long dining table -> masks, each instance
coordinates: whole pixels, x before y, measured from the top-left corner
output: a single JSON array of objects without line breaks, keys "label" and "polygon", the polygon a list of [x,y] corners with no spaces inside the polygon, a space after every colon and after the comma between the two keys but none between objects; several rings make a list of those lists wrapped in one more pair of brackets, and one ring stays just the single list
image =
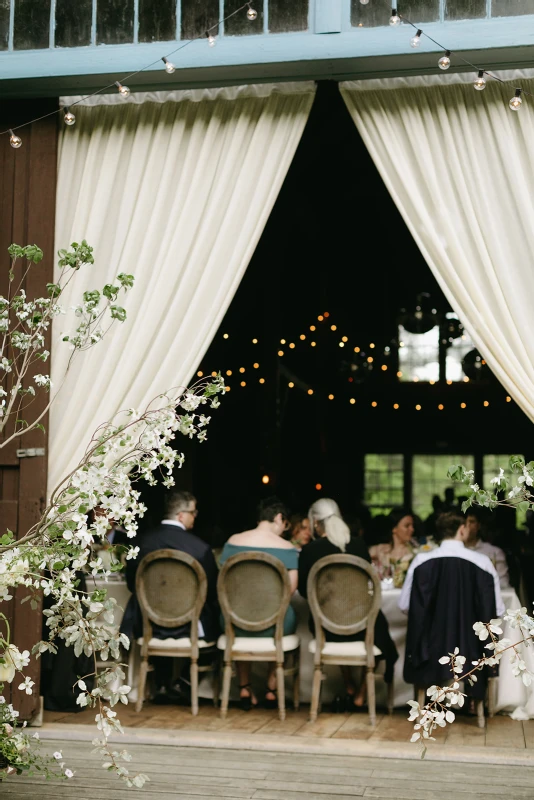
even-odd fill
[{"label": "long dining table", "polygon": [[[398,708],[406,707],[406,703],[414,697],[414,687],[404,682],[403,672],[407,626],[407,617],[397,608],[401,589],[392,589],[382,591],[381,608],[388,621],[390,633],[397,647],[399,658],[395,666],[394,687],[394,705]],[[501,662],[497,682],[495,710],[507,713],[517,719],[534,718],[534,684],[527,688],[520,679],[513,676],[508,657],[504,656]],[[300,692],[302,703],[310,702],[313,671],[313,658],[307,649],[312,637],[309,627],[309,610],[307,601],[296,592],[291,601],[297,615],[297,631],[301,645]],[[108,596],[116,598],[118,609],[115,622],[119,625],[130,594],[124,580],[95,581],[96,588],[107,588]],[[331,666],[325,668],[322,690],[322,703],[327,704],[337,696],[343,696],[343,686],[339,669]],[[129,654],[128,683],[132,688],[129,699],[134,702],[137,697],[137,678],[139,670],[139,646],[133,641]],[[501,592],[506,609],[520,608],[521,604],[514,590],[508,589]],[[265,684],[266,665],[254,664],[253,681],[259,692]],[[209,698],[213,697],[211,680],[208,673],[200,683],[199,691],[200,697]],[[377,706],[386,706],[386,688],[383,680],[377,679]],[[534,647],[527,648],[521,645],[523,656],[528,668],[534,672]],[[508,623],[504,623],[503,636],[515,642],[518,638]],[[231,699],[237,699],[235,680]]]}]

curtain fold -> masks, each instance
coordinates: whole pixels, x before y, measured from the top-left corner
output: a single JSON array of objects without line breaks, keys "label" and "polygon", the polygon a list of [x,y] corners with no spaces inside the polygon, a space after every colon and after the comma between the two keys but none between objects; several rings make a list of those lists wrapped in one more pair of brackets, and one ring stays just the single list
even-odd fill
[{"label": "curtain fold", "polygon": [[[409,87],[397,83],[395,88],[362,87],[362,82],[345,82],[339,86],[348,109],[392,197],[449,302],[467,328],[476,345],[498,379],[530,419],[534,420],[534,192],[534,141],[532,136],[534,108],[527,96],[519,113],[511,112],[507,104],[514,93],[514,84],[489,82],[482,93],[459,82],[442,82],[436,85]],[[534,93],[534,80],[521,81],[526,90]]]},{"label": "curtain fold", "polygon": [[[141,105],[136,100],[75,107],[77,121],[74,129],[66,128],[60,133],[55,241],[57,250],[84,238],[94,247],[95,266],[80,272],[62,297],[64,307],[76,303],[85,289],[100,288],[122,271],[135,274],[135,285],[123,303],[129,316],[124,325],[116,324],[105,342],[77,358],[50,412],[49,486],[50,490],[76,464],[95,428],[123,408],[142,407],[159,393],[171,387],[187,385],[218,328],[252,256],[288,170],[311,109],[315,91],[314,83],[243,87],[191,93],[171,92],[168,98],[147,96]],[[53,329],[52,380],[57,388],[71,352],[59,341],[66,319],[58,318]]]}]

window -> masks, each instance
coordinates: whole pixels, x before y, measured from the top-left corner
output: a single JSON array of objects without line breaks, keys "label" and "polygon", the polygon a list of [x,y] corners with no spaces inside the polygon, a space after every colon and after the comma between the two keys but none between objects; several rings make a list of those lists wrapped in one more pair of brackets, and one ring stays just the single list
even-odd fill
[{"label": "window", "polygon": [[[446,314],[446,325],[450,324],[452,330],[455,336],[449,339],[446,355],[446,379],[457,382],[464,380],[465,377],[462,365],[463,360],[467,354],[475,348],[473,341],[467,332],[463,327],[455,313],[451,312]],[[444,332],[447,333],[447,327]]]},{"label": "window", "polygon": [[403,326],[399,324],[399,369],[401,381],[439,381],[439,326],[437,325],[425,333],[410,333]]},{"label": "window", "polygon": [[414,512],[424,520],[432,513],[432,497],[437,494],[443,499],[444,493],[447,488],[454,488],[456,500],[462,494],[462,486],[450,480],[447,476],[450,465],[461,464],[467,469],[474,469],[474,455],[468,455],[438,454],[436,455],[414,455],[412,470],[412,504]]},{"label": "window", "polygon": [[402,506],[404,499],[404,458],[402,454],[365,454],[365,480],[364,501],[373,515],[389,513],[394,506]]}]

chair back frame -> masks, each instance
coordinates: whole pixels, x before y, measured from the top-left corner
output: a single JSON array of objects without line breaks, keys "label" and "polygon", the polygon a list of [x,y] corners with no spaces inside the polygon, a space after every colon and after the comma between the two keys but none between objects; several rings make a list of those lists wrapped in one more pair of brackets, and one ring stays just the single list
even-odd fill
[{"label": "chair back frame", "polygon": [[[207,594],[207,579],[205,571],[199,562],[192,556],[182,551],[168,548],[154,551],[143,557],[136,572],[136,595],[141,610],[143,622],[143,644],[141,648],[142,657],[148,656],[148,644],[152,637],[152,623],[171,628],[176,627],[190,623],[190,637],[192,657],[198,659],[198,625],[200,614],[205,603]],[[145,574],[149,565],[158,560],[173,560],[188,566],[195,575],[198,581],[198,590],[195,602],[188,611],[170,619],[159,614],[148,603],[145,584]]]},{"label": "chair back frame", "polygon": [[[366,628],[365,643],[368,669],[374,669],[375,665],[374,650],[374,627],[381,603],[381,585],[377,574],[372,565],[362,558],[353,555],[340,553],[324,557],[314,564],[308,576],[307,587],[308,600],[313,617],[315,626],[316,648],[314,660],[316,666],[320,665],[322,660],[322,653],[325,642],[325,630],[338,635],[352,635]],[[333,622],[326,617],[321,608],[317,596],[317,582],[319,574],[325,567],[337,564],[348,565],[365,573],[372,585],[373,597],[368,613],[359,620],[350,625],[340,625]]]},{"label": "chair back frame", "polygon": [[[230,557],[224,564],[219,573],[217,587],[220,606],[225,622],[226,645],[225,650],[225,662],[229,661],[232,653],[235,636],[234,625],[247,631],[256,632],[264,630],[275,624],[275,633],[274,638],[276,650],[276,659],[278,663],[282,663],[284,659],[282,644],[284,620],[291,596],[291,588],[288,571],[282,561],[268,553],[251,551],[239,553]],[[229,572],[235,565],[250,561],[264,563],[277,571],[282,581],[282,592],[278,611],[263,620],[252,622],[242,619],[233,611],[227,594],[226,579]]]}]

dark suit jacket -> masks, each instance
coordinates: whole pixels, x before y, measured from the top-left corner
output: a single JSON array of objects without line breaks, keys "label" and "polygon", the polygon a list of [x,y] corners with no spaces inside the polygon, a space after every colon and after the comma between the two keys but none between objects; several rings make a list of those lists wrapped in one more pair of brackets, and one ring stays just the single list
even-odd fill
[{"label": "dark suit jacket", "polygon": [[[128,603],[120,630],[130,637],[142,637],[142,617],[135,593],[135,579],[137,568],[143,557],[149,553],[162,549],[176,549],[192,556],[202,565],[207,577],[207,595],[206,602],[200,616],[200,620],[204,629],[204,638],[208,641],[215,641],[219,632],[219,609],[217,595],[217,581],[218,571],[214,556],[209,546],[194,534],[175,525],[163,524],[144,533],[138,543],[140,550],[137,558],[126,562],[126,581],[132,595]],[[178,628],[167,628],[153,624],[153,637],[161,639],[189,636],[189,624]],[[134,539],[129,543],[135,543]]]}]

